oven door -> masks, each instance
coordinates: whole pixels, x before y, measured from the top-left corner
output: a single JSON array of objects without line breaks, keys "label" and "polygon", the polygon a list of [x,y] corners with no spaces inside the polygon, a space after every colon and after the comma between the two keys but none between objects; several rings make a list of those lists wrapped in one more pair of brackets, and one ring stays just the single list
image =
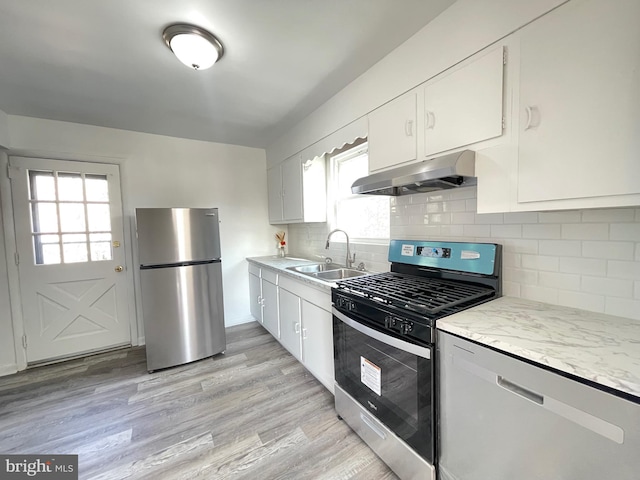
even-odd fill
[{"label": "oven door", "polygon": [[435,453],[435,437],[434,433],[435,411],[433,382],[435,378],[433,347],[418,346],[377,330],[358,322],[355,315],[349,316],[333,308],[333,322],[335,379],[337,384],[427,461],[433,465]]}]

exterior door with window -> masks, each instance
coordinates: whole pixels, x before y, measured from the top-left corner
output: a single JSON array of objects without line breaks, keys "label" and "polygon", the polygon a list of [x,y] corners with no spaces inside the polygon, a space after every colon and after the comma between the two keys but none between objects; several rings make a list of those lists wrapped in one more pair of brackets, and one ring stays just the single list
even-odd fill
[{"label": "exterior door with window", "polygon": [[130,328],[127,303],[127,280],[124,272],[125,254],[123,246],[123,219],[120,190],[119,169],[117,165],[12,157],[10,161],[10,175],[11,179],[27,360],[29,364],[130,344]]}]

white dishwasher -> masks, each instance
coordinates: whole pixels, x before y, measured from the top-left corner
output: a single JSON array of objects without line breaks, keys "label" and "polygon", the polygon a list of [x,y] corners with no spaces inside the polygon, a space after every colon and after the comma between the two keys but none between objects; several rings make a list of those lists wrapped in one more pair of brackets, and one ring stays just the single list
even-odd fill
[{"label": "white dishwasher", "polygon": [[640,405],[630,399],[622,398],[510,356],[443,332],[438,332],[437,353],[439,380],[438,408],[439,426],[438,451],[440,480],[636,480],[640,477]]}]

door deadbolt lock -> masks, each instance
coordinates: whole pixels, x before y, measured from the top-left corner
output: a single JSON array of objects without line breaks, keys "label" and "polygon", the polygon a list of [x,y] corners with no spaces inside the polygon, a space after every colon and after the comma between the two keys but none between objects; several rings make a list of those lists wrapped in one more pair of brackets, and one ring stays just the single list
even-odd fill
[{"label": "door deadbolt lock", "polygon": [[113,240],[112,245],[114,248],[119,248],[121,245],[120,241],[114,241]]},{"label": "door deadbolt lock", "polygon": [[116,266],[114,270],[119,273],[122,272],[123,272],[124,269],[122,265],[117,265],[119,266]]}]

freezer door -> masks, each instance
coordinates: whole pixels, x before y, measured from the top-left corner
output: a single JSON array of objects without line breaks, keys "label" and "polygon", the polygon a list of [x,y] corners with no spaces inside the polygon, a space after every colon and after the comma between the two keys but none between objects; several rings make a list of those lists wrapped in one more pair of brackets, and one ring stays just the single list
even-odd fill
[{"label": "freezer door", "polygon": [[136,213],[136,226],[138,242],[139,261],[141,265],[153,265],[179,263],[217,259],[221,257],[219,235],[218,208],[204,209],[172,208],[137,208]]},{"label": "freezer door", "polygon": [[190,266],[173,267],[141,270],[142,300],[148,370],[155,370],[198,360],[224,351],[226,346],[224,322],[221,263],[219,262]]}]

